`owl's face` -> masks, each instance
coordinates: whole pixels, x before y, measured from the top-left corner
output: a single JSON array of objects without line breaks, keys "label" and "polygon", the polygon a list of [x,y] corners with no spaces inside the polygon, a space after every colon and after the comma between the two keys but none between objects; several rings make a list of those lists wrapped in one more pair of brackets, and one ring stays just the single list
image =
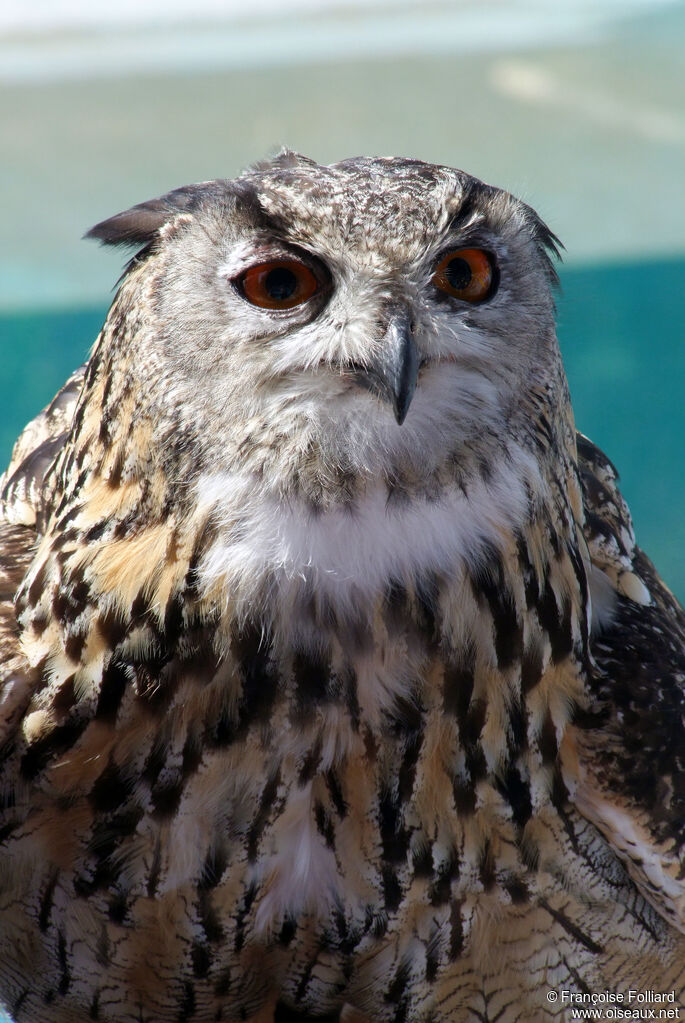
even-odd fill
[{"label": "owl's face", "polygon": [[355,159],[325,168],[289,154],[234,181],[207,183],[142,206],[102,224],[92,232],[107,241],[140,240],[154,223],[148,274],[131,277],[131,287],[147,289],[150,313],[136,340],[136,364],[144,378],[144,399],[172,432],[179,417],[192,417],[206,428],[191,432],[207,439],[196,463],[226,469],[245,458],[253,467],[278,449],[285,474],[315,463],[323,475],[341,470],[374,475],[401,463],[421,473],[447,456],[464,457],[486,437],[505,437],[519,425],[525,433],[526,397],[534,389],[549,388],[558,358],[550,284],[554,275],[545,249],[553,240],[532,210],[514,198],[463,173],[414,161]]}]

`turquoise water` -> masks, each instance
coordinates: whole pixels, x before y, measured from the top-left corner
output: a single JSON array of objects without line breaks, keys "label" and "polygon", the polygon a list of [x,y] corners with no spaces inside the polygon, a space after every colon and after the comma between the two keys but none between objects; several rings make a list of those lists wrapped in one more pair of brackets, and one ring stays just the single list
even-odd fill
[{"label": "turquoise water", "polygon": [[[578,427],[605,450],[620,471],[623,490],[631,508],[639,541],[682,601],[685,597],[685,478],[682,454],[685,420],[682,390],[685,377],[685,305],[682,301],[685,258],[623,265],[602,265],[562,269],[562,287],[558,301],[559,331]],[[4,370],[0,384],[0,463],[5,464],[18,431],[51,397],[74,367],[83,361],[106,312],[106,304],[92,308],[0,316],[0,355]]]}]

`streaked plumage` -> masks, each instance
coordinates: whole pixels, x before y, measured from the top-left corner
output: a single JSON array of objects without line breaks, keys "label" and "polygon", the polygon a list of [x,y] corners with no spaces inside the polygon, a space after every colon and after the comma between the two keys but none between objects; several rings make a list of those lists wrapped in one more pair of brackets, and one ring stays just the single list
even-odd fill
[{"label": "streaked plumage", "polygon": [[[19,439],[2,485],[0,608],[0,993],[18,1023],[266,1021],[337,1014],[387,1023],[508,1023],[564,1017],[567,1006],[546,1000],[548,989],[684,991],[685,979],[683,716],[685,618],[636,543],[612,465],[575,427],[554,331],[552,237],[530,207],[458,171],[405,160],[353,160],[325,168],[288,152],[236,179],[191,186],[106,221],[92,232],[106,243],[142,246],[129,266],[90,359]],[[248,267],[301,259],[319,283],[311,298],[288,309],[257,308],[240,284]],[[473,249],[492,254],[496,290],[478,305],[448,297],[435,284],[435,266],[446,253]]]}]

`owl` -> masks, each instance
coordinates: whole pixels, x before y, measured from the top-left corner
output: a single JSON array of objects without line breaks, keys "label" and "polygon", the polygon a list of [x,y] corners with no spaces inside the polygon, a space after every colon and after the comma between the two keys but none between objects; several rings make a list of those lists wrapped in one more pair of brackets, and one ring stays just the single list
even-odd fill
[{"label": "owl", "polygon": [[678,1010],[685,985],[685,812],[683,705],[685,616],[638,547],[612,464],[574,425],[554,324],[555,239],[530,206],[460,171],[407,159],[351,159],[327,167],[288,151],[236,178],[184,187],[106,220],[88,233],[105,244],[136,246],[91,357],[20,437],[2,482],[0,606],[0,994],[15,1023],[293,1023],[306,1020],[386,1023],[546,1023],[600,991],[635,1009],[642,995]]}]

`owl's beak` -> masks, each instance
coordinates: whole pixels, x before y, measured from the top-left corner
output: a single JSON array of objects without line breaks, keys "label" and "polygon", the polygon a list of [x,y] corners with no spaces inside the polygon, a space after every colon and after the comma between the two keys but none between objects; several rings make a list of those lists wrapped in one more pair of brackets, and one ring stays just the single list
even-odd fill
[{"label": "owl's beak", "polygon": [[420,357],[414,339],[410,316],[406,311],[393,316],[389,323],[379,351],[373,362],[367,365],[366,372],[370,378],[369,387],[392,405],[397,423],[401,425],[405,419],[415,391],[420,365]]}]

